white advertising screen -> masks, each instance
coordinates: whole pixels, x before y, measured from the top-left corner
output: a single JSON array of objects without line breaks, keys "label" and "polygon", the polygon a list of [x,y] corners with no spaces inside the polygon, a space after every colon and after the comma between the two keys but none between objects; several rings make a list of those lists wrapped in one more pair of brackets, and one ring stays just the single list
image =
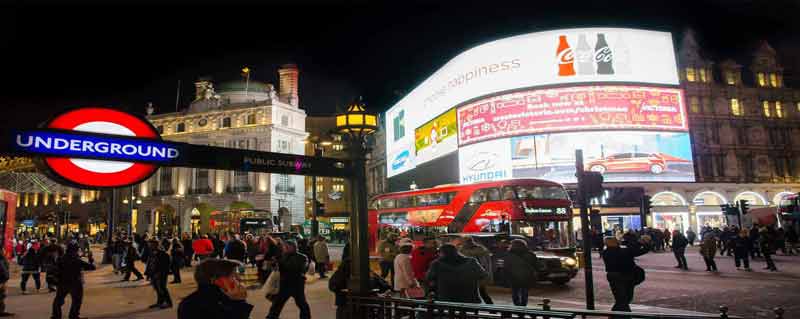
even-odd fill
[{"label": "white advertising screen", "polygon": [[[392,155],[399,156],[405,151],[410,152],[404,158],[415,158],[419,145],[415,145],[415,133],[419,133],[422,126],[451,109],[474,99],[498,93],[540,86],[600,82],[637,83],[674,86],[679,84],[677,68],[671,34],[666,32],[618,28],[585,28],[558,30],[532,33],[503,39],[487,43],[468,50],[452,59],[386,112],[387,126],[386,141],[388,176],[393,176],[413,168],[414,161],[407,161],[399,166],[394,163]],[[431,160],[446,153],[423,148],[422,162]]]}]

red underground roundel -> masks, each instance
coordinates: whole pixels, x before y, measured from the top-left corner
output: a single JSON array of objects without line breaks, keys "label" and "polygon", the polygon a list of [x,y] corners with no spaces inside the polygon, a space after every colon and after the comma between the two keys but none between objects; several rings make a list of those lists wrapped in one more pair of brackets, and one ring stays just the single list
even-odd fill
[{"label": "red underground roundel", "polygon": [[[61,157],[48,157],[43,160],[47,167],[56,177],[72,184],[88,188],[103,188],[128,186],[141,182],[154,173],[158,166],[154,164],[90,159],[84,159]],[[160,136],[154,127],[145,119],[114,109],[99,107],[89,107],[72,110],[57,116],[46,125],[48,128],[82,132],[88,132],[160,140]]]}]

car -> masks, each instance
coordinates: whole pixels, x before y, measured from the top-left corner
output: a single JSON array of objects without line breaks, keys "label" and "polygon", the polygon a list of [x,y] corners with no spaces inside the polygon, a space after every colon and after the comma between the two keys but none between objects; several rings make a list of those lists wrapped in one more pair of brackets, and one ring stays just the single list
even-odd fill
[{"label": "car", "polygon": [[549,281],[558,285],[564,285],[577,275],[578,269],[579,270],[574,248],[544,249],[533,243],[533,239],[522,235],[511,234],[498,232],[482,232],[478,233],[449,233],[441,235],[439,238],[443,243],[448,243],[459,238],[470,237],[475,241],[484,246],[492,252],[492,269],[488,270],[492,272],[495,285],[506,286],[510,284],[504,280],[502,270],[504,262],[504,256],[508,253],[500,247],[500,243],[505,240],[510,241],[516,239],[521,239],[526,241],[534,254],[537,256],[539,262],[537,276],[537,281]]},{"label": "car", "polygon": [[653,174],[661,174],[666,170],[667,166],[665,157],[660,154],[654,153],[618,153],[594,160],[585,164],[585,169],[603,174],[609,172],[649,172]]}]

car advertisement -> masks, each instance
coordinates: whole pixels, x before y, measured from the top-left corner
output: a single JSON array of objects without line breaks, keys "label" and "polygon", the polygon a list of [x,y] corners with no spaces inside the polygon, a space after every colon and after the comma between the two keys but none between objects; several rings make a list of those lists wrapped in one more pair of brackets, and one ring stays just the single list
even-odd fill
[{"label": "car advertisement", "polygon": [[416,164],[418,165],[440,156],[456,150],[458,145],[457,136],[458,131],[455,107],[436,118],[416,129],[414,134],[415,138]]},{"label": "car advertisement", "polygon": [[593,130],[617,130],[626,129],[672,131],[687,131],[688,127],[681,90],[672,88],[658,88],[635,86],[581,86],[573,87],[522,91],[481,99],[458,108],[460,144],[464,145],[500,137],[562,131]]},{"label": "car advertisement", "polygon": [[[497,93],[548,85],[603,83],[641,83],[671,86],[679,85],[672,35],[667,32],[619,28],[583,28],[556,30],[532,33],[501,39],[480,45],[457,55],[399,101],[386,112],[386,156],[404,149],[415,149],[415,130],[451,108],[472,100]],[[388,173],[389,178],[395,174]]]},{"label": "car advertisement", "polygon": [[512,177],[511,145],[508,139],[499,139],[460,148],[458,154],[460,182],[463,184],[508,179]]},{"label": "car advertisement", "polygon": [[[617,131],[595,131],[591,132],[556,133],[513,137],[509,139],[512,163],[512,178],[539,178],[564,183],[576,183],[574,154],[576,149],[583,149],[585,170],[595,171],[603,174],[605,182],[691,182],[695,181],[689,134],[685,132]],[[491,141],[474,144],[468,147],[487,150],[496,147],[492,144],[483,146]]]}]

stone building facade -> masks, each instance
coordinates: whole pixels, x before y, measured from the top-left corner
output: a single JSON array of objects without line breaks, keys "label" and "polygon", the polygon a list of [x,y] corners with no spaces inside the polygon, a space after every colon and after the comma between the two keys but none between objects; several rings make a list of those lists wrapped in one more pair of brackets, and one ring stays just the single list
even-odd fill
[{"label": "stone building facade", "polygon": [[[276,91],[273,85],[256,81],[246,80],[224,83],[216,90],[213,82],[203,79],[197,81],[195,99],[185,111],[160,114],[151,114],[147,117],[166,140],[204,145],[285,153],[303,155],[305,151],[303,142],[306,138],[306,112],[299,107],[298,88],[298,68],[293,65],[284,65],[278,70],[281,87]],[[234,208],[250,207],[267,210],[276,217],[279,210],[286,212],[280,214],[281,225],[284,229],[304,223],[305,185],[303,176],[235,171],[162,167],[147,181],[137,186],[136,192],[142,201],[134,218],[137,232],[179,231],[205,233],[209,231],[209,216],[212,211],[222,211]]]}]

